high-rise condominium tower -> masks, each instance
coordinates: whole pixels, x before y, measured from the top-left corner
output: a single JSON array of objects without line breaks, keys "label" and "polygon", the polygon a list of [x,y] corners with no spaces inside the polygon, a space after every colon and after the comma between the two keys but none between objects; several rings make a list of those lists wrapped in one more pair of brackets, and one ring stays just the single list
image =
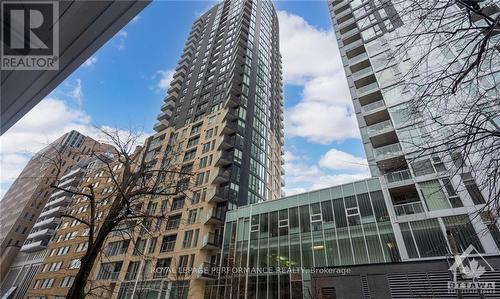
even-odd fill
[{"label": "high-rise condominium tower", "polygon": [[[460,12],[460,7],[454,7],[454,1],[439,1],[329,0],[329,5],[341,55],[372,176],[370,179],[295,195],[268,202],[249,205],[227,213],[224,239],[221,257],[222,265],[239,269],[247,267],[246,271],[222,272],[219,281],[211,285],[211,298],[450,298],[480,297],[475,288],[457,290],[453,282],[467,283],[472,280],[491,283],[486,296],[498,297],[498,290],[491,286],[500,282],[499,264],[500,233],[497,220],[484,210],[488,190],[476,186],[478,176],[468,167],[461,167],[464,160],[453,148],[436,148],[436,152],[420,150],[426,142],[433,144],[443,130],[432,130],[433,120],[425,111],[409,110],[413,92],[405,83],[405,76],[418,56],[396,56],[399,33],[408,34],[408,18],[398,6],[407,2],[416,6],[429,3],[446,4]],[[498,86],[485,85],[489,92],[498,98]],[[429,63],[432,70],[447,60],[434,60]],[[472,274],[481,262],[483,271]],[[488,9],[496,17],[500,10]],[[416,78],[424,82],[424,74]],[[445,56],[449,48],[443,47]]]},{"label": "high-rise condominium tower", "polygon": [[[218,130],[213,132],[222,161],[215,161],[222,171],[227,170],[231,173],[232,195],[227,201],[228,208],[274,199],[281,195],[281,173],[283,138],[283,107],[281,57],[279,52],[278,19],[271,1],[251,1],[236,0],[222,2],[200,17],[194,24],[167,95],[155,128],[159,136],[167,127],[180,133],[185,132],[190,133],[188,151],[193,145],[211,138],[204,139],[197,131],[205,124],[216,124]],[[208,145],[203,143],[202,154],[206,153]],[[216,111],[225,113],[222,117],[218,117]],[[194,133],[186,131],[191,128]]]},{"label": "high-rise condominium tower", "polygon": [[[407,84],[410,79],[406,75],[419,57],[402,57],[397,55],[400,44],[398,37],[407,34],[409,24],[405,22],[405,16],[399,14],[399,8],[404,1],[384,1],[382,5],[376,1],[328,1],[334,27],[351,92],[355,110],[372,175],[381,177],[390,206],[398,220],[395,229],[396,237],[404,240],[405,247],[402,251],[402,260],[448,255],[445,232],[442,228],[446,216],[455,215],[455,222],[471,223],[477,233],[488,231],[486,217],[477,217],[477,213],[485,204],[485,194],[480,191],[471,173],[466,168],[459,170],[463,160],[458,152],[436,149],[435,153],[429,151],[421,152],[422,145],[443,137],[435,134],[441,131],[434,128],[432,123],[436,116],[431,117],[426,111],[414,111],[408,103],[416,93]],[[492,238],[491,234],[484,234],[481,240],[483,252],[497,252],[500,240]],[[412,237],[418,235],[419,231],[439,237],[427,245]]]},{"label": "high-rise condominium tower", "polygon": [[[152,298],[169,296],[173,298],[203,298],[207,281],[216,279],[210,267],[219,265],[226,211],[249,204],[273,200],[280,197],[283,184],[283,110],[281,61],[278,42],[278,18],[271,1],[227,0],[216,5],[195,21],[155,127],[156,133],[148,139],[143,149],[144,162],[153,168],[168,164],[184,173],[175,186],[177,195],[143,199],[142,206],[146,214],[160,217],[143,223],[125,233],[119,230],[108,237],[102,256],[95,264],[89,283],[100,285],[101,296],[113,298]],[[74,243],[67,255],[46,257],[44,264],[60,266],[61,278],[54,276],[49,270],[38,274],[28,296],[63,296],[67,291],[77,266],[74,262],[81,252],[74,253]],[[68,245],[64,236],[70,232],[81,237],[83,232],[73,232],[77,227],[62,225],[49,247],[51,251]],[[82,210],[77,200],[68,209],[75,211]]]}]

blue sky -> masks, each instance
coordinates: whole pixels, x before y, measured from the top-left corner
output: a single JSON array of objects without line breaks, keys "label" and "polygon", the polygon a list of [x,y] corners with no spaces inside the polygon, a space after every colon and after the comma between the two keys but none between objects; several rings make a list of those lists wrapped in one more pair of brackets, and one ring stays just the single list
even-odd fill
[{"label": "blue sky", "polygon": [[[132,129],[151,133],[173,70],[175,69],[193,20],[215,3],[214,1],[158,1],[151,4],[68,78],[62,84],[1,138],[2,194],[28,161],[30,154],[70,129],[76,129],[90,135],[96,134],[95,126],[106,126],[125,130]],[[276,1],[275,5],[279,13],[280,25],[280,42],[284,65],[285,105],[286,193],[290,194],[358,179],[368,175],[364,153],[352,110],[352,106],[335,39],[331,26],[326,1]]]}]

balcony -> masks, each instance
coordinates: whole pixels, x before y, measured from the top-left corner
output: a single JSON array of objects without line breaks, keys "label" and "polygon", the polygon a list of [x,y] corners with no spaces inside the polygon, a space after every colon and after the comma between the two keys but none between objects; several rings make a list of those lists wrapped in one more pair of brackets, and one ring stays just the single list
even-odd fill
[{"label": "balcony", "polygon": [[57,186],[65,189],[67,188],[65,187],[73,183],[78,183],[78,182],[77,178],[73,177],[72,178],[64,180],[61,180],[61,183]]},{"label": "balcony", "polygon": [[[49,198],[50,199],[58,198],[59,197],[68,193],[69,192],[67,192],[63,190],[59,190],[53,193],[52,194]],[[77,190],[76,187],[70,187],[68,188],[64,188],[67,190],[71,191],[75,191]]]},{"label": "balcony", "polygon": [[352,76],[353,80],[356,81],[369,75],[373,74],[373,70],[370,66],[353,73]]},{"label": "balcony", "polygon": [[61,206],[70,202],[71,201],[71,197],[67,195],[56,199],[54,199],[46,203],[45,208],[50,207]]},{"label": "balcony", "polygon": [[364,116],[371,115],[371,114],[379,112],[385,109],[386,109],[385,102],[382,100],[378,100],[380,101],[373,102],[369,104],[365,105],[361,107],[361,110]]},{"label": "balcony", "polygon": [[217,266],[208,262],[205,262],[198,266],[196,271],[195,272],[195,279],[208,280],[212,280],[217,278],[218,277]]},{"label": "balcony", "polygon": [[173,84],[172,84],[170,88],[168,89],[168,93],[175,92],[179,92],[181,89],[181,84],[177,82]]},{"label": "balcony", "polygon": [[396,205],[394,205],[394,209],[396,216],[412,215],[415,214],[424,213],[425,211],[424,206],[423,208],[422,202],[418,201],[419,202],[412,202],[404,204]]},{"label": "balcony", "polygon": [[120,273],[121,272],[112,272],[102,271],[104,272],[99,272],[96,278],[98,280],[108,280],[113,281],[117,280]]},{"label": "balcony", "polygon": [[230,189],[229,185],[224,185],[226,186],[218,186],[212,190],[208,197],[208,202],[213,203],[217,203],[225,201],[232,200],[236,199],[237,197],[236,191]]},{"label": "balcony", "polygon": [[30,253],[28,252],[32,252],[41,250],[46,249],[49,241],[48,239],[46,240],[40,240],[27,244],[23,245],[20,250],[20,251]]},{"label": "balcony", "polygon": [[212,206],[206,215],[206,217],[204,223],[205,224],[209,225],[210,224],[222,224],[224,223],[225,215],[225,210],[220,208],[213,208]]},{"label": "balcony", "polygon": [[234,148],[236,144],[235,142],[236,136],[234,135],[231,136],[225,135],[221,140],[218,146],[217,147],[218,150],[225,150],[229,149]]},{"label": "balcony", "polygon": [[380,148],[375,148],[373,152],[374,152],[375,159],[378,161],[384,160],[396,157],[403,155],[402,149],[400,144],[398,143],[394,143],[396,144],[391,144],[386,146],[378,147]]},{"label": "balcony", "polygon": [[331,7],[335,10],[336,10],[343,6],[348,4],[348,2],[340,1],[338,2]]},{"label": "balcony", "polygon": [[356,87],[358,98],[359,98],[379,90],[379,88],[377,82],[374,82],[367,85],[357,88]]},{"label": "balcony", "polygon": [[224,183],[229,182],[231,175],[231,168],[226,169],[220,168],[219,170],[215,172],[211,181],[212,184],[220,184]]},{"label": "balcony", "polygon": [[77,168],[72,170],[71,171],[63,176],[62,176],[60,180],[63,181],[64,181],[69,178],[83,170],[81,168]]},{"label": "balcony", "polygon": [[344,10],[337,14],[335,14],[336,19],[337,18],[341,18],[347,15],[352,12],[350,8],[348,8]]},{"label": "balcony", "polygon": [[49,228],[38,231],[30,233],[27,238],[30,239],[34,239],[34,240],[46,237],[49,237],[54,235],[55,231],[54,229],[47,229]]},{"label": "balcony", "polygon": [[367,127],[367,132],[369,137],[372,137],[388,133],[389,132],[394,131],[394,128],[392,124],[391,120],[387,120],[371,125]]},{"label": "balcony", "polygon": [[167,241],[169,242],[164,242],[161,247],[160,250],[161,253],[166,252],[170,252],[174,251],[175,245],[175,241]]},{"label": "balcony", "polygon": [[54,226],[54,229],[61,221],[62,220],[58,217],[52,217],[38,222],[32,227],[35,228],[42,228],[48,226]]},{"label": "balcony", "polygon": [[236,109],[234,108],[229,108],[226,112],[223,119],[224,121],[228,121],[230,122],[234,121],[238,119],[238,114]]},{"label": "balcony", "polygon": [[[355,22],[354,18],[350,18],[345,21],[341,23],[338,23],[338,25],[339,29],[345,28],[346,27],[350,25]],[[338,17],[336,17],[337,21],[338,22]]]},{"label": "balcony", "polygon": [[408,184],[413,183],[412,175],[411,174],[409,169],[405,169],[403,170],[386,173],[384,176],[386,180],[387,184],[389,188],[394,187],[396,187]]},{"label": "balcony", "polygon": [[359,31],[357,27],[354,28],[342,34],[342,38],[345,39],[346,39],[358,33],[359,33]]},{"label": "balcony", "polygon": [[57,207],[43,211],[39,216],[39,218],[42,218],[52,216],[59,216],[65,212],[65,207],[59,206]]},{"label": "balcony", "polygon": [[363,41],[361,39],[359,40],[358,40],[349,44],[344,46],[344,49],[346,52],[356,48],[363,45]]},{"label": "balcony", "polygon": [[160,121],[165,119],[165,120],[169,118],[170,116],[171,118],[172,112],[171,110],[167,110],[162,112],[158,115],[157,120],[159,120]]},{"label": "balcony", "polygon": [[360,62],[364,61],[368,59],[368,54],[365,52],[362,53],[349,59],[348,58],[349,64],[350,65],[354,65]]},{"label": "balcony", "polygon": [[222,242],[222,235],[220,234],[209,233],[204,236],[202,243],[201,249],[210,250],[217,250],[221,248]]},{"label": "balcony", "polygon": [[160,121],[161,122],[157,122],[154,126],[154,130],[158,132],[163,130],[167,128],[167,126],[164,122]]},{"label": "balcony", "polygon": [[236,122],[230,122],[226,121],[223,126],[222,130],[221,131],[221,135],[229,135],[234,133],[237,131],[238,125]]},{"label": "balcony", "polygon": [[223,167],[228,165],[232,163],[233,162],[234,152],[235,151],[221,151],[216,157],[215,161],[215,166]]}]

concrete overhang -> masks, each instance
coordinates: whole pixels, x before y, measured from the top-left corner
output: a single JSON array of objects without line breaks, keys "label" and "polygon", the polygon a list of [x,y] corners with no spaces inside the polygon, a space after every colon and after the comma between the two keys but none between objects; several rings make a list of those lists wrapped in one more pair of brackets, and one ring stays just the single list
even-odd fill
[{"label": "concrete overhang", "polygon": [[0,90],[0,135],[4,133],[31,109],[52,91],[65,79],[91,56],[152,1],[59,1],[59,70],[21,71],[0,70],[1,81]]}]

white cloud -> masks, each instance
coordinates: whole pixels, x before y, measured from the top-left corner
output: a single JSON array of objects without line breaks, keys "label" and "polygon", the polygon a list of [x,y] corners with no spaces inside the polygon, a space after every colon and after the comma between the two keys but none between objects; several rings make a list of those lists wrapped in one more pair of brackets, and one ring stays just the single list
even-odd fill
[{"label": "white cloud", "polygon": [[293,195],[307,192],[307,189],[302,187],[298,187],[290,188],[286,187],[284,188],[285,196],[289,196]]},{"label": "white cloud", "polygon": [[[335,149],[330,149],[326,154],[322,156],[320,160],[315,162],[308,157],[304,156],[299,156],[289,151],[285,152],[285,156],[286,162],[284,166],[285,170],[285,191],[286,195],[290,195],[312,190],[339,185],[371,177],[368,168],[366,165],[366,160]],[[339,162],[330,160],[335,158],[339,158]]]},{"label": "white cloud", "polygon": [[302,17],[291,14],[285,11],[279,11],[278,16],[280,24],[280,50],[283,57],[283,66],[285,83],[299,83],[311,77],[324,76],[331,75],[333,70],[342,71],[342,66],[338,49],[334,32],[331,30],[327,31],[316,28],[307,23]]},{"label": "white cloud", "polygon": [[115,36],[115,37],[117,41],[117,48],[120,50],[124,50],[125,48],[126,43],[126,39],[128,35],[128,32],[124,30],[120,30]]},{"label": "white cloud", "polygon": [[[102,142],[106,140],[103,135],[101,130],[93,125],[90,116],[83,111],[68,104],[73,96],[82,95],[81,85],[81,81],[77,81],[77,88],[72,89],[75,92],[66,92],[56,91],[47,98],[43,100],[0,137],[0,188],[1,186],[0,196],[2,196],[10,185],[20,173],[27,163],[32,155],[40,150],[64,134],[72,130],[76,130],[83,134]],[[106,130],[116,132],[121,136],[126,136],[130,132],[127,130],[115,129],[109,126],[102,126],[101,128]],[[138,144],[142,143],[149,134],[142,132],[132,132],[139,135]],[[65,98],[55,97],[54,94],[59,94]]]},{"label": "white cloud", "polygon": [[134,24],[138,22],[140,18],[140,16],[138,15],[134,17],[130,22],[132,24]]},{"label": "white cloud", "polygon": [[332,148],[324,155],[320,158],[319,163],[320,166],[326,168],[334,170],[364,170],[364,171],[368,170],[368,163],[365,158],[357,157],[345,152]]},{"label": "white cloud", "polygon": [[162,93],[166,94],[166,93],[170,86],[170,84],[173,79],[174,73],[175,75],[175,70],[158,70],[153,76],[153,80],[158,80],[154,87],[152,89],[156,90],[158,93]]},{"label": "white cloud", "polygon": [[347,110],[342,107],[324,104],[315,102],[307,103],[302,102],[286,111],[285,122],[286,133],[288,137],[303,137],[312,142],[322,144],[328,144],[336,140],[343,140],[349,138],[354,138],[359,136],[359,132],[355,116]]},{"label": "white cloud", "polygon": [[339,141],[351,138],[359,138],[360,136],[356,118],[353,112],[353,106],[334,32],[330,30],[326,31],[314,27],[309,24],[301,17],[280,10],[278,14],[280,22],[280,42],[283,59],[284,77],[285,83],[303,86],[302,97],[298,103],[285,111],[285,129],[287,137],[301,137],[313,143],[328,144],[334,141]]},{"label": "white cloud", "polygon": [[315,178],[315,180],[311,186],[309,190],[314,190],[324,188],[335,186],[352,182],[368,178],[371,176],[367,173],[359,173],[357,174],[343,174],[329,175],[325,175]]},{"label": "white cloud", "polygon": [[93,66],[97,63],[98,59],[96,56],[92,56],[86,60],[82,65],[84,67],[89,67]]},{"label": "white cloud", "polygon": [[81,101],[83,97],[82,83],[81,79],[76,79],[76,84],[69,93],[69,95],[77,101],[77,103],[81,104]]}]

